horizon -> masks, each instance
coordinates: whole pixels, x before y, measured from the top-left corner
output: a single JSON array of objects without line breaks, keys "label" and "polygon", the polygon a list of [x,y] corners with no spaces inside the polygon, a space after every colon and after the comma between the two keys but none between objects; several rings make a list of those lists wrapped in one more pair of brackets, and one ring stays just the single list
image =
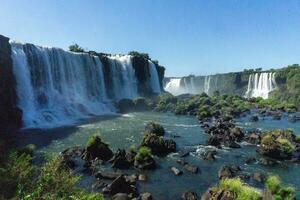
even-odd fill
[{"label": "horizon", "polygon": [[158,60],[166,69],[166,77],[179,77],[192,75],[210,75],[220,73],[236,72],[252,68],[275,69],[298,63],[300,55],[300,3],[294,0],[265,2],[257,1],[205,1],[182,3],[182,1],[143,1],[133,0],[125,2],[111,1],[92,1],[86,3],[75,0],[66,4],[57,0],[55,6],[52,1],[43,1],[33,0],[30,5],[25,0],[4,0],[0,9],[0,18],[7,19],[0,21],[0,34],[14,40],[41,46],[48,46],[61,48],[67,50],[69,45],[76,43],[88,50],[114,54],[125,54],[133,50],[150,54],[151,59]]}]

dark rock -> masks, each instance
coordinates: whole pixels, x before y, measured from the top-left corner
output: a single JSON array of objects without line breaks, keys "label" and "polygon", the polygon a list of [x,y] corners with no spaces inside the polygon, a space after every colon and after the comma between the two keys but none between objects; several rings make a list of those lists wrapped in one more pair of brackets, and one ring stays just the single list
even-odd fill
[{"label": "dark rock", "polygon": [[154,134],[158,136],[164,136],[165,132],[164,128],[160,124],[152,122],[149,122],[145,127],[145,134]]},{"label": "dark rock", "polygon": [[142,145],[143,146],[149,147],[151,150],[152,154],[160,156],[164,156],[172,152],[175,152],[176,150],[176,142],[170,139],[163,139],[162,137],[158,136],[155,134],[146,134],[143,140]]},{"label": "dark rock", "polygon": [[258,182],[262,183],[266,180],[266,176],[263,174],[259,172],[255,172],[254,174],[253,172],[252,179]]},{"label": "dark rock", "polygon": [[131,183],[127,181],[123,174],[121,175],[112,182],[107,188],[110,194],[113,195],[117,194],[118,193],[135,194],[136,194],[136,189],[134,185],[131,185]]},{"label": "dark rock", "polygon": [[250,179],[250,175],[248,174],[243,173],[237,176],[242,180],[249,180]]},{"label": "dark rock", "polygon": [[151,104],[148,101],[147,103],[147,99],[143,98],[138,98],[134,100],[135,107],[135,111],[144,111],[151,110],[153,108]]},{"label": "dark rock", "polygon": [[272,119],[275,120],[281,120],[282,114],[278,112],[274,112],[273,114],[272,112]]},{"label": "dark rock", "polygon": [[139,174],[138,179],[140,181],[146,181],[147,179],[146,175],[142,174]]},{"label": "dark rock", "polygon": [[112,198],[112,200],[129,200],[128,195],[125,193],[119,193],[115,194]]},{"label": "dark rock", "polygon": [[261,138],[259,134],[257,133],[250,133],[252,134],[247,134],[245,137],[245,141],[251,144],[255,144],[256,145],[260,143]]},{"label": "dark rock", "polygon": [[198,167],[190,164],[185,164],[184,167],[186,171],[187,169],[187,171],[195,174],[198,173]]},{"label": "dark rock", "polygon": [[177,163],[183,165],[187,164],[187,162],[183,159],[179,159],[178,158]]},{"label": "dark rock", "polygon": [[125,177],[127,182],[130,182],[131,184],[135,184],[138,178],[136,174],[132,174],[134,175],[126,176]]},{"label": "dark rock", "polygon": [[208,150],[204,152],[201,154],[202,159],[205,160],[211,161],[215,160],[215,156],[217,153],[217,151],[213,150]]},{"label": "dark rock", "polygon": [[89,160],[93,159],[98,158],[102,160],[106,161],[110,160],[113,156],[113,152],[109,149],[108,145],[102,142],[99,136],[94,136],[93,141],[93,142],[86,147],[87,157],[88,161]]},{"label": "dark rock", "polygon": [[250,157],[246,159],[245,162],[246,164],[250,164],[256,162],[256,158],[252,157]]},{"label": "dark rock", "polygon": [[106,179],[113,180],[117,178],[122,174],[114,172],[108,172],[104,171],[100,172],[100,171],[96,173],[95,172],[95,177],[99,179]]},{"label": "dark rock", "polygon": [[112,167],[120,169],[128,169],[131,165],[131,159],[129,162],[127,159],[125,150],[122,150],[118,149],[116,153],[114,155],[112,159],[111,158]]},{"label": "dark rock", "polygon": [[144,193],[140,195],[140,199],[143,200],[152,200],[153,199],[151,194],[149,193]]},{"label": "dark rock", "polygon": [[201,200],[235,200],[235,197],[233,193],[228,190],[221,189],[216,191],[217,190],[214,190],[210,188],[202,195]]},{"label": "dark rock", "polygon": [[288,120],[293,123],[300,121],[300,115],[294,114],[293,115],[289,115]]},{"label": "dark rock", "polygon": [[127,113],[135,110],[135,105],[133,101],[134,100],[128,99],[121,99],[118,103],[119,112],[122,113]]},{"label": "dark rock", "polygon": [[171,167],[171,171],[177,176],[183,174],[181,173],[183,172],[175,167]]},{"label": "dark rock", "polygon": [[232,148],[241,148],[241,146],[235,142],[233,141],[229,141],[225,143],[226,146]]},{"label": "dark rock", "polygon": [[215,135],[212,136],[208,139],[207,144],[208,145],[219,147],[221,143],[220,144],[219,138]]},{"label": "dark rock", "polygon": [[250,122],[257,122],[259,119],[257,115],[252,116],[250,118]]},{"label": "dark rock", "polygon": [[182,151],[181,149],[178,153],[180,158],[181,157],[185,157],[189,155],[191,151],[192,150],[184,149]]},{"label": "dark rock", "polygon": [[134,162],[134,166],[139,169],[145,170],[149,170],[154,169],[156,168],[156,164],[155,160],[151,157],[148,157],[142,161],[135,160]]},{"label": "dark rock", "polygon": [[184,200],[198,200],[199,199],[196,193],[192,191],[186,191],[188,192],[184,192],[182,195],[181,199]]},{"label": "dark rock", "polygon": [[235,128],[231,128],[230,131],[230,136],[234,138],[236,139],[234,140],[240,141],[244,138],[244,134],[240,128],[238,127],[233,127]]},{"label": "dark rock", "polygon": [[275,165],[276,163],[273,159],[265,158],[261,158],[260,160],[259,158],[259,163],[263,165]]},{"label": "dark rock", "polygon": [[224,165],[226,166],[222,166],[218,172],[218,175],[219,179],[230,178],[231,178],[235,177],[238,171],[240,171],[240,168],[235,166],[230,166]]}]

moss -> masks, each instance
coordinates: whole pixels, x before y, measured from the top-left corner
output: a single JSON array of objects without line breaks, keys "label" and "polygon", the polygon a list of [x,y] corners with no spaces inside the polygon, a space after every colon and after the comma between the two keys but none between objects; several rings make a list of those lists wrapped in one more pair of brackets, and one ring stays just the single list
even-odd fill
[{"label": "moss", "polygon": [[293,153],[295,149],[293,145],[292,145],[290,141],[284,138],[279,138],[278,137],[277,142],[279,142],[283,148],[283,151],[288,154],[292,154]]},{"label": "moss", "polygon": [[148,158],[149,157],[151,157],[151,149],[147,147],[141,146],[138,150],[137,155],[136,153],[135,159],[136,161],[141,162]]},{"label": "moss", "polygon": [[214,191],[223,189],[228,190],[234,194],[236,200],[246,200],[244,199],[251,200],[258,200],[262,199],[261,195],[253,188],[245,184],[238,178],[233,178],[231,179],[225,179],[221,180],[218,186],[213,189],[216,190]]}]

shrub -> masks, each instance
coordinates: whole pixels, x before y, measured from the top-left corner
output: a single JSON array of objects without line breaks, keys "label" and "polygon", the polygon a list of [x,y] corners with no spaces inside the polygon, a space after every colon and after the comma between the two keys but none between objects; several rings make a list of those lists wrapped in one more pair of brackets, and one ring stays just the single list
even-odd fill
[{"label": "shrub", "polygon": [[288,140],[284,138],[278,138],[277,140],[281,145],[283,147],[283,151],[288,154],[292,154],[293,153],[295,148],[294,147],[289,140]]},{"label": "shrub", "polygon": [[163,136],[165,134],[165,130],[162,125],[159,124],[154,122],[151,122],[147,123],[147,124],[145,128],[145,134],[153,133],[154,134],[158,136]]},{"label": "shrub", "polygon": [[238,178],[234,178],[230,179],[225,179],[221,180],[219,184],[215,189],[217,190],[224,189],[228,190],[233,193],[236,198],[236,200],[246,200],[244,199],[251,200],[260,200],[261,198],[260,194],[253,188],[245,184]]},{"label": "shrub", "polygon": [[143,147],[140,147],[138,151],[136,157],[135,155],[135,160],[139,162],[141,162],[145,160],[146,158],[151,157],[151,149],[147,147],[141,146]]},{"label": "shrub", "polygon": [[278,176],[269,176],[266,181],[265,183],[266,187],[266,189],[270,191],[273,197],[273,199],[280,200],[294,200],[295,198],[295,188],[289,186],[287,187],[283,187],[280,180]]},{"label": "shrub", "polygon": [[84,49],[77,44],[76,43],[74,44],[69,46],[69,51],[76,52],[84,52]]}]

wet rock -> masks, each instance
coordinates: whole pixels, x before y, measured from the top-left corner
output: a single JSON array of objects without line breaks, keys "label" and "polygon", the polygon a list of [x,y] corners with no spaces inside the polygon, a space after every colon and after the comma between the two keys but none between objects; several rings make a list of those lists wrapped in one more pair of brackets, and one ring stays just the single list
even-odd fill
[{"label": "wet rock", "polygon": [[250,133],[252,134],[247,134],[245,137],[245,141],[251,144],[255,144],[256,145],[260,143],[261,138],[259,134],[257,133]]},{"label": "wet rock", "polygon": [[118,149],[116,153],[114,155],[110,162],[112,163],[112,167],[120,169],[128,169],[131,165],[131,161],[132,160],[128,161],[126,156],[126,152],[127,151]]},{"label": "wet rock", "polygon": [[131,175],[125,176],[127,182],[130,182],[131,184],[135,184],[138,178],[136,174]]},{"label": "wet rock", "polygon": [[249,180],[250,179],[250,175],[248,174],[243,173],[237,176],[239,177],[239,178],[243,180]]},{"label": "wet rock", "polygon": [[100,172],[100,171],[96,173],[95,172],[95,177],[99,179],[106,179],[113,180],[120,176],[122,174],[114,172],[108,172],[104,171]]},{"label": "wet rock", "polygon": [[275,120],[281,120],[282,114],[279,112],[273,112],[272,115],[272,119]]},{"label": "wet rock", "polygon": [[250,118],[250,122],[257,122],[259,119],[257,115],[252,116]]},{"label": "wet rock", "polygon": [[218,172],[218,175],[219,179],[230,178],[232,178],[236,176],[238,171],[240,171],[240,168],[235,166],[230,166],[224,165],[226,166],[222,166]]},{"label": "wet rock", "polygon": [[207,144],[208,145],[219,147],[221,144],[219,140],[218,136],[214,135],[212,136],[208,139]]},{"label": "wet rock", "polygon": [[146,175],[142,174],[139,174],[138,179],[140,181],[146,181],[147,179]]},{"label": "wet rock", "polygon": [[192,191],[186,191],[188,192],[184,192],[181,197],[182,200],[198,200],[198,197],[196,193]]},{"label": "wet rock", "polygon": [[125,193],[119,193],[115,194],[112,198],[112,200],[129,200],[128,195]]},{"label": "wet rock", "polygon": [[181,157],[185,157],[189,155],[191,151],[192,150],[186,149],[182,150],[181,149],[178,153],[180,158]]},{"label": "wet rock", "polygon": [[233,127],[235,128],[231,128],[230,131],[230,136],[235,139],[235,140],[239,142],[242,141],[243,137],[244,139],[244,134],[240,128],[238,127]]},{"label": "wet rock", "polygon": [[250,157],[246,159],[245,162],[246,164],[250,164],[256,162],[256,158],[252,157]]},{"label": "wet rock", "polygon": [[187,169],[187,171],[195,174],[198,173],[198,167],[190,164],[185,164],[184,167],[186,171]]},{"label": "wet rock", "polygon": [[156,168],[156,164],[155,160],[151,157],[148,157],[146,158],[142,161],[135,160],[134,162],[134,166],[139,169],[145,170],[149,170],[154,169]]},{"label": "wet rock", "polygon": [[187,162],[183,159],[179,159],[178,158],[177,163],[183,165],[187,164]]},{"label": "wet rock", "polygon": [[174,174],[177,176],[182,174],[182,171],[178,169],[175,167],[171,167],[171,170],[173,173]]},{"label": "wet rock", "polygon": [[275,165],[276,163],[276,161],[272,159],[266,158],[260,158],[259,161],[260,164],[265,165]]},{"label": "wet rock", "polygon": [[215,150],[208,150],[202,153],[201,154],[202,159],[205,160],[211,161],[215,160],[215,156],[217,153],[217,151]]},{"label": "wet rock", "polygon": [[152,122],[150,122],[146,125],[145,130],[145,134],[154,134],[158,136],[164,136],[165,132],[164,128],[160,124]]},{"label": "wet rock", "polygon": [[255,172],[254,174],[253,172],[252,179],[258,182],[262,183],[266,180],[266,176],[263,174],[259,172]]},{"label": "wet rock", "polygon": [[229,141],[225,143],[225,147],[226,146],[230,148],[241,148],[241,146],[235,142],[233,141]]},{"label": "wet rock", "polygon": [[149,193],[144,193],[140,195],[140,199],[143,200],[152,200],[153,199],[151,194]]},{"label": "wet rock", "polygon": [[162,137],[158,136],[155,134],[146,134],[144,137],[142,144],[142,146],[150,147],[152,154],[160,156],[165,156],[170,153],[176,151],[176,142],[171,139],[163,139]]},{"label": "wet rock", "polygon": [[135,186],[133,185],[128,181],[126,179],[123,174],[117,178],[109,185],[108,185],[106,189],[108,190],[111,195],[114,195],[118,193],[135,194],[137,193]]},{"label": "wet rock", "polygon": [[121,99],[118,103],[117,107],[118,107],[120,113],[127,113],[135,110],[135,105],[133,101],[134,100],[128,99]]},{"label": "wet rock", "polygon": [[225,189],[218,190],[216,191],[210,188],[202,195],[201,200],[235,200],[234,194],[228,190],[223,190]]},{"label": "wet rock", "polygon": [[98,136],[93,136],[90,140],[92,141],[87,145],[86,149],[87,155],[87,159],[90,160],[97,158],[101,159],[102,160],[106,161],[110,160],[113,156],[113,152],[109,149],[108,145],[102,142],[100,137]]}]

